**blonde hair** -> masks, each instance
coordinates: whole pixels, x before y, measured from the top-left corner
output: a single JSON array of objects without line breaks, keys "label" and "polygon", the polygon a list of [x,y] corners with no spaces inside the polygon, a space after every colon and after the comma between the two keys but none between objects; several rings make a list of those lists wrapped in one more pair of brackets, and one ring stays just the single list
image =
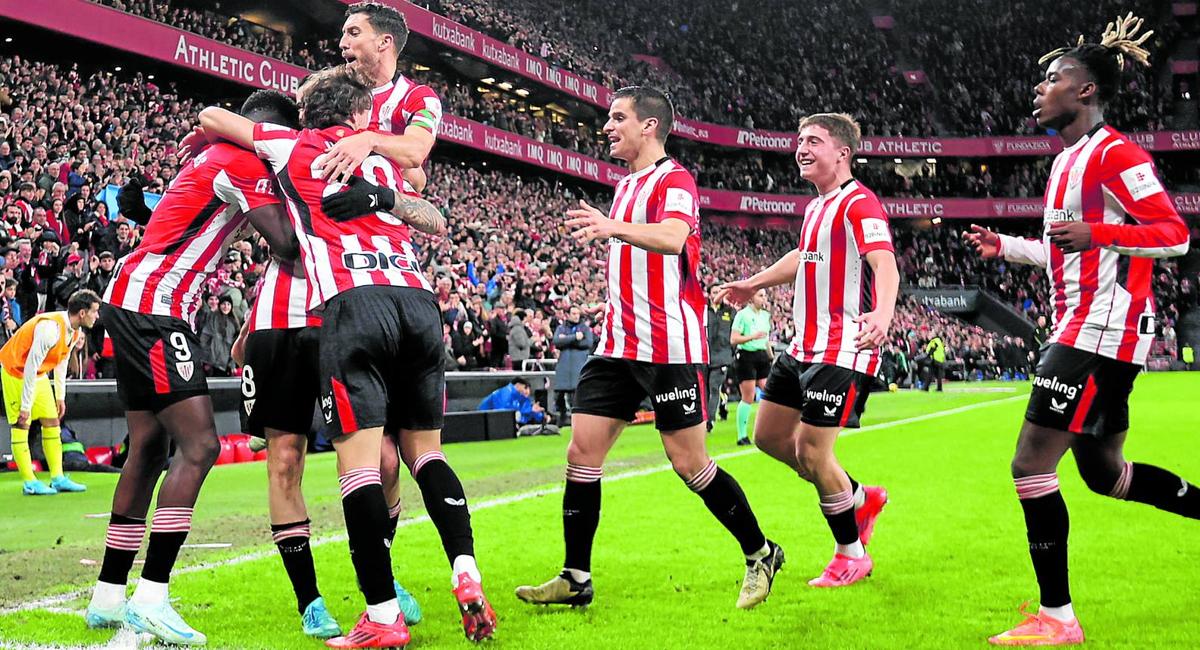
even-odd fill
[{"label": "blonde hair", "polygon": [[[1115,52],[1118,67],[1123,68],[1126,56],[1143,65],[1148,66],[1149,51],[1142,46],[1154,33],[1153,29],[1135,38],[1136,34],[1145,21],[1129,12],[1123,17],[1117,16],[1115,20],[1107,24],[1100,41],[1099,46]],[[1061,56],[1086,45],[1085,37],[1081,34],[1074,46],[1058,48],[1042,56],[1037,63],[1042,65]]]},{"label": "blonde hair", "polygon": [[821,126],[834,138],[843,145],[849,147],[852,155],[858,151],[861,141],[861,129],[858,123],[851,115],[844,113],[820,113],[806,116],[799,123],[798,132],[809,126]]}]

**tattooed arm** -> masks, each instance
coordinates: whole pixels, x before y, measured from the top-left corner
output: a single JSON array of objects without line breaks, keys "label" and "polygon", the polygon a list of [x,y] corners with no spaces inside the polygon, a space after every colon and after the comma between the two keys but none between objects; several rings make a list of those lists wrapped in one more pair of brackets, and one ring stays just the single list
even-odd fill
[{"label": "tattooed arm", "polygon": [[427,234],[441,236],[447,234],[446,219],[439,209],[427,200],[417,197],[407,195],[399,192],[395,192],[395,204],[391,211],[393,215],[398,217],[410,226],[419,231]]}]

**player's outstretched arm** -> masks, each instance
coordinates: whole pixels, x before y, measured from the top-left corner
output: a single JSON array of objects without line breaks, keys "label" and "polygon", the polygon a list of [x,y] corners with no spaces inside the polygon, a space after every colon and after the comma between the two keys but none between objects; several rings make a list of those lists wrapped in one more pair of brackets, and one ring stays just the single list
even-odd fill
[{"label": "player's outstretched arm", "polygon": [[216,106],[210,106],[200,112],[200,124],[210,142],[225,140],[249,150],[254,151],[254,122],[238,114]]},{"label": "player's outstretched arm", "polygon": [[580,200],[580,208],[567,211],[566,215],[570,218],[564,223],[567,227],[573,229],[572,236],[580,243],[616,238],[631,245],[653,253],[668,255],[680,255],[691,232],[691,225],[679,218],[669,217],[660,222],[644,224],[634,224],[612,219],[585,201]]},{"label": "player's outstretched arm", "polygon": [[800,250],[794,249],[782,257],[769,267],[746,279],[723,284],[718,290],[716,299],[723,302],[727,300],[731,303],[738,306],[745,304],[758,290],[774,287],[794,281],[799,266],[800,258]]}]

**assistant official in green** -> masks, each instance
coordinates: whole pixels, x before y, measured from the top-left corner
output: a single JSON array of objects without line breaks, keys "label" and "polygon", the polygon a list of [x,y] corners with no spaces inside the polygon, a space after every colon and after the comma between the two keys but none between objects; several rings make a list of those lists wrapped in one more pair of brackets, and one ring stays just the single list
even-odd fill
[{"label": "assistant official in green", "polygon": [[739,383],[741,399],[737,412],[737,424],[738,446],[751,444],[747,431],[751,412],[751,405],[756,399],[756,388],[763,388],[770,372],[772,357],[769,349],[771,321],[766,290],[757,291],[747,306],[736,314],[731,330],[731,342],[736,349],[735,369]]}]

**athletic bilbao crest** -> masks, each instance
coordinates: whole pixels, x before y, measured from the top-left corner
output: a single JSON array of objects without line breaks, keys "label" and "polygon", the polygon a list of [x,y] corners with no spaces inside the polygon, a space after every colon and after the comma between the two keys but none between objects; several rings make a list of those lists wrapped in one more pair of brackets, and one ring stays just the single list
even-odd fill
[{"label": "athletic bilbao crest", "polygon": [[185,382],[191,380],[194,372],[194,362],[190,361],[185,361],[181,362],[177,362],[176,365],[177,371],[179,375]]},{"label": "athletic bilbao crest", "polygon": [[1080,167],[1072,167],[1068,173],[1068,186],[1073,188],[1079,185],[1082,180],[1084,172],[1084,169]]}]

